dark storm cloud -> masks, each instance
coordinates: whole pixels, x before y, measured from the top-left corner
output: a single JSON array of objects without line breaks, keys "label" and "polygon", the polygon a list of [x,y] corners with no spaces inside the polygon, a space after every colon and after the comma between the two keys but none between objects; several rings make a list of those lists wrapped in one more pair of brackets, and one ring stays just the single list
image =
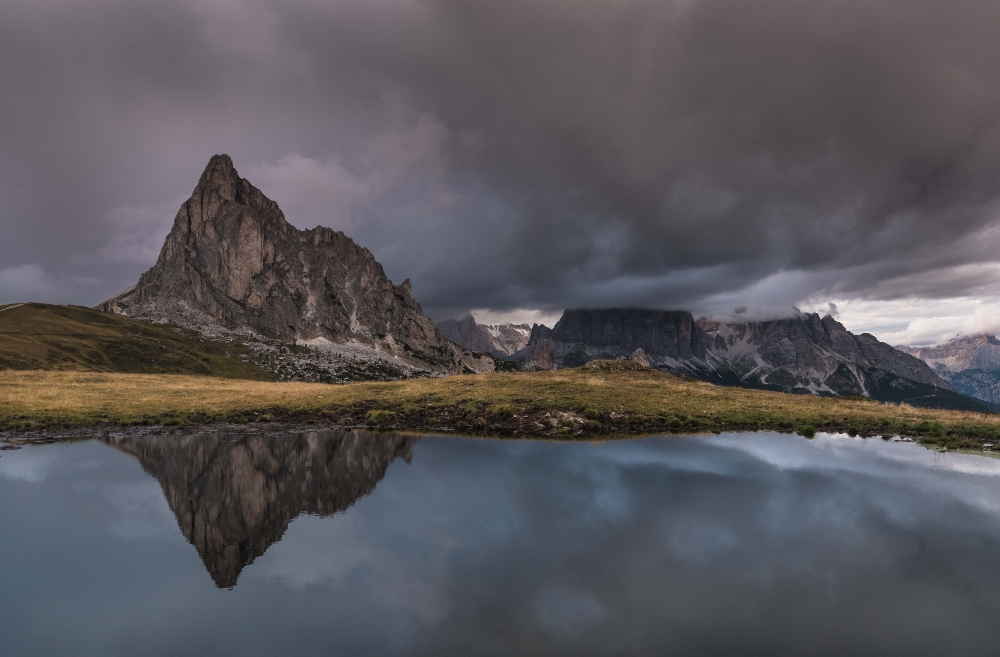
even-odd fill
[{"label": "dark storm cloud", "polygon": [[25,2],[0,8],[0,78],[10,97],[0,108],[5,128],[0,146],[0,302],[45,289],[49,298],[93,303],[132,282],[151,261],[178,202],[189,192],[211,153],[229,152],[242,173],[279,202],[296,225],[332,224],[372,249],[395,281],[409,276],[426,311],[441,316],[478,308],[638,305],[716,309],[744,298],[763,308],[778,309],[818,295],[857,297],[953,296],[981,292],[996,276],[982,278],[1000,243],[995,228],[1000,190],[1000,46],[995,34],[1000,8],[993,2],[718,0],[624,2],[454,0],[143,2]]}]

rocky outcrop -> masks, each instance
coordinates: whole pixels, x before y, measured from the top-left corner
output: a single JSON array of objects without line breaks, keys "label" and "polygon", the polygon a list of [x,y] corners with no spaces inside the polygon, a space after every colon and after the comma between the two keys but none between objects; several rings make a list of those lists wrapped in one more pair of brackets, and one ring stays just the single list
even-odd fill
[{"label": "rocky outcrop", "polygon": [[173,435],[103,438],[107,444],[136,458],[146,472],[156,478],[185,538],[195,547],[217,587],[234,587],[242,570],[282,537],[292,520],[302,514],[326,516],[346,510],[359,498],[372,492],[392,461],[400,456],[409,463],[417,437],[410,435],[358,431],[331,431],[292,436],[206,434],[182,436]]},{"label": "rocky outcrop", "polygon": [[331,345],[356,345],[387,354],[407,365],[430,372],[493,371],[493,359],[473,356],[445,339],[413,298],[409,280],[395,286],[371,253],[340,232],[324,227],[302,231],[288,224],[277,204],[237,173],[229,156],[217,155],[211,159],[190,199],[181,206],[155,265],[133,287],[98,307],[102,310],[136,318],[195,327],[213,325],[236,330],[250,330],[268,338],[302,344],[318,350]]},{"label": "rocky outcrop", "polygon": [[525,369],[531,371],[554,369],[560,365],[552,352],[551,329],[543,325],[533,324],[528,343],[525,348],[514,354],[513,359],[521,362]]},{"label": "rocky outcrop", "polygon": [[511,356],[526,346],[531,332],[531,326],[524,324],[479,325],[471,314],[459,320],[445,320],[435,323],[442,334],[457,345],[475,352],[486,352],[500,358]]},{"label": "rocky outcrop", "polygon": [[696,321],[689,312],[627,309],[567,310],[552,331],[534,330],[527,346],[515,356],[528,369],[575,367],[596,359],[634,359],[638,349],[651,367],[720,384],[827,395],[857,395],[892,401],[904,401],[923,406],[987,410],[986,406],[955,392],[951,385],[918,359],[902,353],[869,334],[854,335],[833,318],[810,314],[770,321],[723,324],[710,321]]},{"label": "rocky outcrop", "polygon": [[633,353],[629,360],[643,367],[649,368],[651,365],[649,360],[642,348],[637,348]]},{"label": "rocky outcrop", "polygon": [[994,336],[984,333],[958,337],[942,345],[918,348],[903,346],[896,347],[896,349],[920,359],[926,363],[939,375],[950,382],[953,387],[960,392],[993,404],[1000,404],[1000,341]]}]

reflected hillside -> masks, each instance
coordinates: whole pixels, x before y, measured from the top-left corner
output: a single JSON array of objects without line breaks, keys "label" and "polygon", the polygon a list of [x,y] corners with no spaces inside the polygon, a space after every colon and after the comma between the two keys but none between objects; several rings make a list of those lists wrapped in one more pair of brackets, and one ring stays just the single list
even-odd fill
[{"label": "reflected hillside", "polygon": [[157,479],[185,537],[194,545],[218,588],[234,587],[242,569],[281,539],[292,519],[304,513],[326,516],[345,510],[361,497],[372,492],[392,461],[400,456],[409,463],[417,436],[359,431],[320,432],[285,436],[214,434],[125,437],[107,437],[103,442],[136,458],[145,471]]}]

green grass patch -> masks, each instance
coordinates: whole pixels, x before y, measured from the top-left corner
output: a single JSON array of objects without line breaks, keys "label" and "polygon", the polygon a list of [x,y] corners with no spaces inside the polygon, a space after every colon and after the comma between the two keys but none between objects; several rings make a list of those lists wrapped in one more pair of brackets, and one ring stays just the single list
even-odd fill
[{"label": "green grass patch", "polygon": [[395,419],[396,415],[393,411],[379,409],[369,411],[366,415],[366,423],[373,426],[385,426],[391,423]]}]

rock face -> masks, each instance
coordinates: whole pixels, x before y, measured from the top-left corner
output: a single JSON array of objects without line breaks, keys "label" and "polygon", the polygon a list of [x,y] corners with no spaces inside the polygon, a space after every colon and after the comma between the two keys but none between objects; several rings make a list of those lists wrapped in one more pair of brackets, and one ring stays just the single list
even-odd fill
[{"label": "rock face", "polygon": [[536,326],[527,346],[515,356],[528,369],[574,368],[595,359],[632,358],[639,349],[651,367],[720,384],[826,395],[856,395],[923,406],[987,410],[986,406],[957,392],[923,362],[881,342],[869,334],[853,335],[832,317],[809,313],[782,320],[726,324],[695,320],[690,312],[623,309],[567,310],[552,331]]},{"label": "rock face", "polygon": [[[607,309],[603,310],[567,310],[548,335],[542,326],[532,331],[529,349],[534,344],[538,353],[529,362],[540,370],[552,367],[578,367],[592,360],[623,357],[628,359],[635,350],[642,348],[653,367],[680,368],[687,362],[705,362],[712,340],[695,322],[690,313],[683,311]],[[537,343],[545,339],[549,343],[544,346]],[[548,363],[544,355],[548,352]]]},{"label": "rock face", "polygon": [[535,323],[532,327],[528,343],[524,349],[514,354],[513,359],[523,362],[525,369],[532,370],[543,370],[552,369],[558,366],[557,357],[552,352],[552,329]]},{"label": "rock face", "polygon": [[459,320],[445,320],[435,323],[442,334],[457,345],[475,352],[485,352],[501,358],[510,356],[527,346],[531,331],[531,326],[524,324],[479,325],[471,314]]},{"label": "rock face", "polygon": [[925,362],[939,375],[950,382],[955,389],[962,393],[993,404],[1000,404],[1000,341],[994,336],[982,333],[973,335],[958,337],[942,345],[918,348],[903,346],[895,347],[900,351],[915,356]]},{"label": "rock face", "polygon": [[343,511],[361,497],[372,492],[392,461],[401,456],[409,463],[417,438],[409,435],[355,431],[334,431],[292,436],[233,435],[208,434],[180,436],[105,437],[105,443],[136,458],[146,472],[156,478],[185,538],[194,546],[218,588],[234,587],[242,570],[282,537],[291,521],[302,513],[326,516]]},{"label": "rock face", "polygon": [[633,352],[629,360],[643,367],[649,368],[651,366],[650,362],[643,349],[639,348]]},{"label": "rock face", "polygon": [[854,335],[829,315],[822,318],[814,313],[791,318],[770,321],[727,324],[701,322],[708,334],[714,338],[713,355],[720,357],[742,378],[752,377],[765,384],[773,383],[783,387],[790,387],[780,382],[791,375],[796,382],[792,387],[800,386],[812,392],[828,392],[838,394],[864,394],[867,388],[863,372],[877,370],[918,383],[952,391],[952,387],[917,359],[909,358],[869,334]]},{"label": "rock face", "polygon": [[492,360],[474,357],[446,340],[412,297],[409,280],[394,286],[371,253],[340,232],[323,227],[301,231],[290,225],[275,202],[237,174],[230,157],[218,154],[211,159],[190,199],[181,206],[155,265],[132,288],[99,306],[101,310],[137,318],[189,326],[215,325],[236,330],[248,329],[266,337],[317,347],[350,343],[388,354],[416,368],[432,372],[492,371]]}]

